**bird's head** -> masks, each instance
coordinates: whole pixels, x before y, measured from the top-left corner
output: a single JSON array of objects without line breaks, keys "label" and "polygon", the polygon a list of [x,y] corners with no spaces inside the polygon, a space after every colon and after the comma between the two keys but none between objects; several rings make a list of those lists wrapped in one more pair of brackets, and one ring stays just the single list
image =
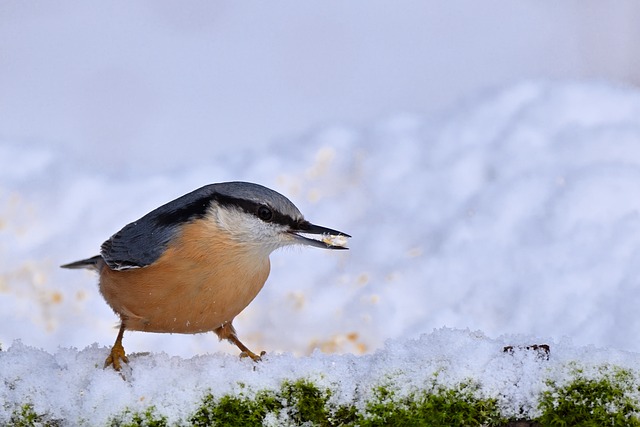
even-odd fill
[{"label": "bird's head", "polygon": [[346,245],[349,235],[340,231],[313,224],[306,220],[298,209],[288,198],[277,192],[259,185],[245,182],[229,182],[215,185],[215,192],[212,197],[208,215],[216,222],[218,227],[226,232],[236,241],[264,249],[269,252],[284,246],[299,244],[313,246],[328,249],[348,249]]}]

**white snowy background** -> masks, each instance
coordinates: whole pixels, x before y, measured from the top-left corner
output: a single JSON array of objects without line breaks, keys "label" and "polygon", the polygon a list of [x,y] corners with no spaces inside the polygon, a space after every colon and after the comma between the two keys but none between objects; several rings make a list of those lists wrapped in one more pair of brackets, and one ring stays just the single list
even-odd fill
[{"label": "white snowy background", "polygon": [[[314,352],[364,354],[383,348],[386,339],[409,340],[438,329],[427,343],[471,341],[450,328],[483,332],[485,345],[540,343],[611,348],[614,360],[637,360],[640,344],[640,94],[633,85],[640,80],[640,6],[622,1],[615,8],[579,3],[425,2],[284,2],[278,6],[254,3],[192,2],[185,6],[164,2],[2,3],[0,12],[0,344],[19,353],[24,345],[57,354],[56,360],[88,357],[102,359],[115,338],[117,319],[99,295],[93,273],[58,269],[58,265],[97,254],[100,244],[118,229],[159,205],[207,183],[234,180],[256,181],[287,195],[312,222],[351,233],[350,251],[284,250],[272,255],[272,273],[263,291],[235,322],[241,338],[253,351],[285,352],[300,356]],[[238,350],[208,334],[191,336],[127,333],[123,342],[128,352],[159,352],[183,357]],[[313,363],[330,363],[315,353]],[[87,349],[75,356],[67,348]]]}]

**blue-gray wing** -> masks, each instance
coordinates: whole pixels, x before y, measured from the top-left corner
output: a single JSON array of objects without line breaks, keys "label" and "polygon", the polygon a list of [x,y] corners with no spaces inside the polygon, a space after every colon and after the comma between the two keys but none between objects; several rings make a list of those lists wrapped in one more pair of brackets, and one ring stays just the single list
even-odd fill
[{"label": "blue-gray wing", "polygon": [[108,267],[114,270],[122,270],[145,267],[154,263],[164,252],[179,232],[181,227],[184,223],[204,217],[209,207],[214,193],[210,185],[198,189],[166,204],[154,210],[138,220],[127,225],[102,244],[101,249],[101,255]]},{"label": "blue-gray wing", "polygon": [[101,255],[108,267],[114,270],[123,270],[144,267],[149,265],[156,261],[166,249],[175,234],[177,227],[154,228],[151,221],[141,219],[126,226],[101,245]]}]

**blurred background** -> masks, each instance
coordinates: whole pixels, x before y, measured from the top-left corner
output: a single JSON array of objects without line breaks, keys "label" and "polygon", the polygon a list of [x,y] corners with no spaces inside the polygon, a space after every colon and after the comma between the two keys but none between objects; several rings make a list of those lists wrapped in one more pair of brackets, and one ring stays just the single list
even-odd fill
[{"label": "blurred background", "polygon": [[[352,251],[338,255],[316,250],[274,253],[270,283],[235,323],[250,348],[291,351],[372,351],[389,338],[412,337],[442,326],[479,328],[489,334],[513,333],[576,337],[580,344],[610,345],[640,351],[640,344],[628,339],[639,331],[638,304],[634,226],[640,228],[635,192],[640,174],[615,175],[639,158],[640,112],[635,88],[640,82],[640,3],[633,1],[409,1],[351,0],[256,2],[166,0],[55,2],[0,1],[0,343],[4,348],[15,339],[50,350],[60,346],[112,345],[117,318],[98,294],[94,275],[59,270],[58,265],[93,255],[112,233],[161,204],[206,183],[238,179],[260,182],[288,195],[312,221],[353,234]],[[235,348],[215,345],[211,336],[185,337],[131,334],[124,346],[137,351],[163,350],[183,355]],[[586,238],[573,230],[591,211],[597,217]],[[540,181],[534,189],[517,186],[533,176]],[[601,177],[600,163],[616,161]],[[597,197],[608,195],[615,199],[602,206]],[[569,191],[577,181],[588,189]]]},{"label": "blurred background", "polygon": [[183,2],[161,0],[129,1],[39,2],[11,0],[0,2],[0,138],[27,142],[35,140],[70,148],[98,172],[123,174],[133,168],[155,172],[210,161],[216,154],[243,146],[264,146],[333,123],[363,125],[398,112],[432,116],[486,90],[526,79],[598,79],[635,84],[640,83],[640,4],[630,0],[613,4],[592,0],[557,2],[532,0],[519,2],[458,0],[446,2],[403,0],[391,3],[381,0],[248,2],[198,0]]}]

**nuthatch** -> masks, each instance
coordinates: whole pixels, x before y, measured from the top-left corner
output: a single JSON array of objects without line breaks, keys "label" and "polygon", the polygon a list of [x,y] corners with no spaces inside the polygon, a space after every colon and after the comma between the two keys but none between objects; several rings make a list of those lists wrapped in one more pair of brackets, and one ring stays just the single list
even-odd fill
[{"label": "nuthatch", "polygon": [[63,268],[88,268],[98,271],[100,292],[121,320],[119,332],[105,364],[119,370],[122,362],[128,362],[122,343],[124,330],[166,333],[198,333],[214,331],[220,339],[227,339],[241,350],[241,355],[260,361],[260,356],[250,351],[238,338],[231,322],[256,296],[263,286],[270,272],[269,254],[279,247],[300,244],[330,249],[346,249],[347,234],[309,223],[292,202],[283,195],[260,185],[244,182],[228,182],[204,186],[162,206],[126,226],[101,245],[101,255],[64,265]]}]

